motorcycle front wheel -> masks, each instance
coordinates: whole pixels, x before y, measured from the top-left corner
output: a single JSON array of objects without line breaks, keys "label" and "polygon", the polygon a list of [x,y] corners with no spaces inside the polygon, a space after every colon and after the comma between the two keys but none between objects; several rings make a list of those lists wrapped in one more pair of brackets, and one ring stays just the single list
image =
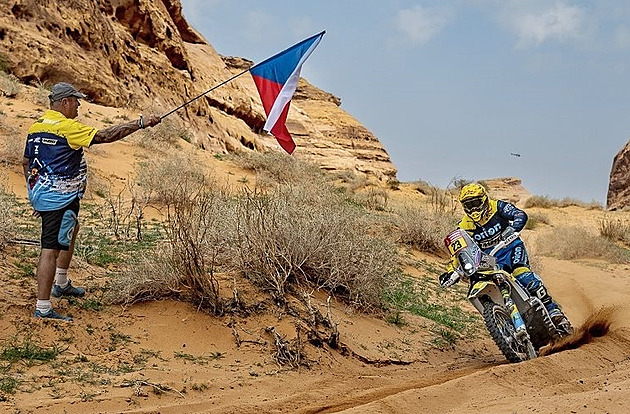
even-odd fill
[{"label": "motorcycle front wheel", "polygon": [[528,339],[524,340],[518,338],[510,316],[507,310],[504,306],[491,302],[485,302],[484,307],[483,317],[487,328],[492,338],[503,354],[509,362],[520,362],[535,357],[536,353]]}]

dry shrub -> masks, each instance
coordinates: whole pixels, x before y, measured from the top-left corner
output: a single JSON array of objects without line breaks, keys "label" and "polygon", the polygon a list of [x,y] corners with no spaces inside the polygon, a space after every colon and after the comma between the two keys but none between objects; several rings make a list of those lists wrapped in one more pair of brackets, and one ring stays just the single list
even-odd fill
[{"label": "dry shrub", "polygon": [[21,165],[22,163],[26,137],[20,134],[19,130],[7,124],[0,120],[0,133],[3,137],[0,141],[0,161],[5,165]]},{"label": "dry shrub", "polygon": [[609,217],[605,217],[599,221],[599,231],[600,235],[606,239],[615,242],[620,241],[630,245],[630,221],[621,219],[614,219]]},{"label": "dry shrub", "polygon": [[167,206],[171,205],[181,198],[186,198],[197,192],[202,188],[211,184],[210,180],[204,171],[204,168],[193,152],[176,152],[170,154],[166,158],[154,159],[141,163],[136,173],[136,180],[139,185],[144,188],[151,191],[152,197],[151,202]]},{"label": "dry shrub", "polygon": [[106,303],[128,305],[138,302],[163,299],[171,297],[177,297],[181,291],[180,275],[174,265],[170,246],[163,244],[152,249],[150,253],[137,256],[129,264],[129,268],[111,278],[105,298]]},{"label": "dry shrub", "polygon": [[[173,191],[184,196],[174,200],[168,207],[168,216],[165,224],[168,243],[160,246],[154,253],[132,263],[129,271],[124,272],[113,284],[110,300],[115,303],[130,303],[167,297],[175,297],[185,299],[215,314],[221,314],[223,310],[222,301],[219,295],[219,284],[214,274],[219,266],[229,267],[232,256],[230,249],[234,239],[234,222],[231,218],[234,211],[232,200],[221,191],[212,191],[202,188],[190,193],[184,194],[182,188],[188,188],[187,184],[182,182],[180,188]],[[123,289],[118,287],[122,280],[127,286]]]},{"label": "dry shrub", "polygon": [[400,242],[414,247],[421,251],[436,253],[444,252],[443,238],[457,226],[458,219],[453,212],[441,212],[420,207],[412,207],[403,207],[398,210],[396,220],[399,232],[399,240]]},{"label": "dry shrub", "polygon": [[169,208],[168,226],[167,230],[171,244],[174,267],[180,275],[182,285],[187,289],[190,299],[199,307],[209,308],[213,314],[221,314],[223,310],[222,302],[219,292],[219,284],[215,275],[218,266],[225,264],[232,256],[230,250],[234,227],[231,218],[234,210],[228,196],[219,191],[207,191],[202,189],[177,199]]},{"label": "dry shrub", "polygon": [[144,221],[144,212],[149,205],[152,198],[152,191],[150,187],[142,187],[132,181],[127,181],[125,187],[117,192],[112,192],[111,184],[107,189],[102,188],[98,191],[103,191],[102,195],[104,199],[101,209],[101,218],[115,237],[120,240],[126,240],[135,239],[138,241],[142,240],[142,233]]},{"label": "dry shrub", "polygon": [[595,201],[585,202],[572,198],[553,199],[548,196],[532,196],[525,201],[525,208],[539,207],[540,208],[550,208],[554,207],[563,208],[573,206],[580,207],[591,210],[599,210],[603,209],[602,204]]},{"label": "dry shrub", "polygon": [[340,196],[327,189],[287,185],[267,194],[255,191],[247,193],[238,206],[238,256],[242,271],[258,285],[271,292],[275,299],[282,303],[290,285],[309,282],[347,299],[351,304],[365,310],[380,306],[381,295],[386,275],[394,269],[397,255],[391,244],[366,234],[364,216],[361,210],[344,201]]},{"label": "dry shrub", "polygon": [[181,138],[189,142],[191,141],[191,135],[187,129],[181,126],[179,121],[173,118],[167,118],[153,128],[147,128],[131,136],[130,140],[138,145],[142,148],[154,151],[165,152],[176,145]]},{"label": "dry shrub", "polygon": [[525,229],[533,229],[537,227],[541,224],[544,224],[549,225],[550,223],[548,216],[542,213],[536,212],[531,212],[533,213],[528,213],[528,218]]},{"label": "dry shrub", "polygon": [[0,72],[0,93],[4,96],[11,98],[16,97],[22,88],[22,85],[19,80],[15,75],[2,72]]},{"label": "dry shrub", "polygon": [[323,174],[317,165],[307,162],[298,160],[294,157],[277,151],[270,151],[265,153],[251,152],[242,153],[235,156],[235,160],[240,167],[255,171],[260,181],[264,182],[287,183],[305,183],[314,181],[323,182],[325,179]]},{"label": "dry shrub", "polygon": [[579,227],[563,227],[559,228],[555,228],[554,231],[544,238],[539,239],[537,245],[538,253],[563,259],[568,260],[589,258],[596,259],[602,259],[610,261],[614,263],[628,263],[630,258],[628,251],[619,247],[607,239],[590,233],[583,228]]},{"label": "dry shrub", "polygon": [[0,250],[4,250],[5,247],[8,241],[14,237],[17,229],[15,219],[13,212],[13,207],[16,202],[13,195],[5,191],[4,186],[0,184],[0,210],[3,214],[0,214]]},{"label": "dry shrub", "polygon": [[387,206],[388,198],[388,193],[383,189],[371,187],[365,192],[359,198],[360,203],[370,210],[381,211],[385,211]]},{"label": "dry shrub", "polygon": [[413,185],[414,189],[420,193],[428,196],[435,187],[426,181],[420,180],[410,183]]},{"label": "dry shrub", "polygon": [[36,104],[41,106],[48,107],[50,104],[49,94],[50,96],[50,90],[46,88],[44,84],[38,81],[37,86],[34,92],[31,96],[32,101]]}]

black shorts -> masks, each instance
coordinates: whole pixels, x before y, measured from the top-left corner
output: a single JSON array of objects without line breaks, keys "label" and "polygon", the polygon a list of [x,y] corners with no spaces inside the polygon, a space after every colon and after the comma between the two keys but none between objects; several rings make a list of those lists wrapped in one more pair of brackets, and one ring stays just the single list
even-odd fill
[{"label": "black shorts", "polygon": [[47,249],[63,250],[68,251],[75,228],[78,223],[79,199],[77,198],[68,205],[60,209],[51,211],[45,211],[39,212],[41,216],[42,222],[41,247]]}]

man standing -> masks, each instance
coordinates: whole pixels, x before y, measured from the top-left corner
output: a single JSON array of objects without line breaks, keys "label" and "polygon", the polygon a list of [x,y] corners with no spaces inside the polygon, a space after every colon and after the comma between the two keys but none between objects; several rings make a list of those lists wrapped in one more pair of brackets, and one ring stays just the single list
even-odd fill
[{"label": "man standing", "polygon": [[98,130],[74,120],[78,115],[79,100],[87,97],[68,83],[61,82],[54,85],[49,96],[50,109],[29,128],[24,155],[23,166],[30,203],[34,209],[34,215],[42,218],[41,251],[36,273],[37,281],[37,302],[34,317],[39,318],[50,318],[71,321],[71,317],[60,315],[52,309],[50,297],[74,296],[81,297],[86,293],[83,288],[73,286],[67,276],[78,228],[79,203],[84,194],[87,180],[87,166],[82,148],[96,144],[113,142],[121,139],[138,130],[148,126],[153,127],[162,121],[159,115],[151,115],[145,120],[141,115],[140,119]]}]

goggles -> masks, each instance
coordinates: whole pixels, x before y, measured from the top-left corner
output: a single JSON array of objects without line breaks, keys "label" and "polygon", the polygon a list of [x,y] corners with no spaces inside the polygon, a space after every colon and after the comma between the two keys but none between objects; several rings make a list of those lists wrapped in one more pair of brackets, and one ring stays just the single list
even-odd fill
[{"label": "goggles", "polygon": [[486,200],[485,197],[477,197],[468,199],[462,201],[462,205],[465,211],[473,211],[478,210],[484,205]]}]

